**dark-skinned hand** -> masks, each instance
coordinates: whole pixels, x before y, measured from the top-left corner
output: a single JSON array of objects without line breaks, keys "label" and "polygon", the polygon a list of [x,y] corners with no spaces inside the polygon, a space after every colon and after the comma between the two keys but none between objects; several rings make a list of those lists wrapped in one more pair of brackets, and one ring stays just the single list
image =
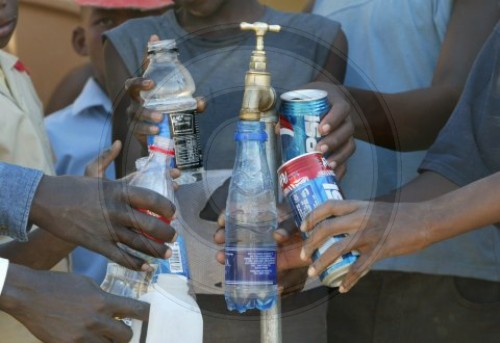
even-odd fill
[{"label": "dark-skinned hand", "polygon": [[30,221],[61,239],[87,248],[105,256],[114,261],[128,268],[136,270],[142,269],[151,270],[150,266],[143,260],[130,254],[120,247],[119,243],[154,257],[167,258],[172,254],[166,245],[146,238],[141,232],[153,237],[161,242],[169,242],[175,237],[175,231],[172,227],[155,217],[141,212],[137,209],[148,210],[166,218],[170,218],[174,215],[175,207],[168,199],[153,191],[139,187],[129,186],[126,181],[110,181],[97,178],[90,178],[71,176],[45,176],[41,179],[33,200],[29,217]]},{"label": "dark-skinned hand", "polygon": [[5,284],[0,299],[0,309],[19,320],[32,334],[42,341],[49,343],[72,342],[90,342],[94,343],[117,342],[129,342],[132,336],[132,331],[126,324],[115,318],[135,318],[147,322],[149,314],[149,304],[132,299],[116,296],[102,291],[93,280],[76,274],[45,271],[37,271],[10,263]]},{"label": "dark-skinned hand", "polygon": [[347,292],[356,284],[359,279],[367,273],[372,265],[377,261],[384,258],[415,252],[427,246],[431,243],[428,236],[428,226],[424,217],[429,211],[425,202],[419,203],[403,203],[397,204],[381,202],[347,201],[331,200],[318,207],[307,216],[301,226],[301,230],[310,234],[304,245],[301,257],[304,261],[308,261],[314,251],[324,244],[328,238],[342,234],[349,235],[331,246],[310,266],[308,273],[311,277],[317,275],[341,256],[351,251],[357,251],[360,255],[357,261],[351,265],[339,288],[339,292]]},{"label": "dark-skinned hand", "polygon": [[[288,207],[281,204],[278,208],[278,229],[273,233],[273,237],[278,245],[277,263],[278,275],[278,288],[281,295],[288,295],[299,292],[302,290],[307,279],[307,267],[311,261],[303,261],[300,257],[300,253],[302,246],[302,239],[299,231],[294,222]],[[224,212],[219,216],[218,222],[219,228],[214,235],[214,242],[218,244],[225,244],[225,217]],[[225,259],[224,250],[219,250],[216,255],[216,260],[221,264],[225,264]]]}]

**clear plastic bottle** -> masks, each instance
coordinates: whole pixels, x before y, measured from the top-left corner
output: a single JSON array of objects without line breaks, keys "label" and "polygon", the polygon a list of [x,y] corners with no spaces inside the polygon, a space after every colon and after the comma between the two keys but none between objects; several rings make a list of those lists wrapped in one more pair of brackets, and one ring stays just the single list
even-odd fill
[{"label": "clear plastic bottle", "polygon": [[[184,222],[178,211],[172,221],[162,218],[177,230],[177,240],[172,243],[167,243],[172,251],[172,256],[167,260],[153,259],[149,262],[156,267],[151,284],[146,292],[140,291],[139,300],[145,301],[151,304],[149,319],[146,324],[136,320],[131,321],[133,333],[132,342],[145,342],[180,341],[192,343],[201,343],[203,335],[203,322],[200,310],[193,294],[189,294],[189,269],[185,238]],[[141,158],[136,161],[136,171],[129,181],[131,185],[147,188],[157,192],[168,198],[178,207],[175,197],[173,183],[170,174],[170,162],[173,156],[173,140],[157,134],[149,148],[150,153],[147,159]],[[147,212],[152,215],[159,216],[155,213]]]},{"label": "clear plastic bottle", "polygon": [[[155,86],[152,90],[141,92],[141,96],[144,100],[144,107],[165,113],[164,120],[160,125],[160,134],[167,135],[175,141],[175,166],[182,171],[181,177],[176,180],[179,184],[193,183],[202,179],[204,174],[203,163],[196,112],[197,104],[193,95],[195,91],[195,84],[188,70],[180,63],[175,40],[164,40],[148,43],[148,66],[143,75],[146,78],[155,81]],[[148,145],[152,144],[153,136],[149,136]]]},{"label": "clear plastic bottle", "polygon": [[[108,263],[105,277],[100,287],[105,291],[112,294],[125,297],[136,299],[147,293],[155,272],[154,271],[148,272],[130,270],[116,263]],[[132,320],[124,317],[123,322],[131,327]]]},{"label": "clear plastic bottle", "polygon": [[[136,161],[137,170],[129,181],[130,185],[146,188],[154,191],[164,196],[174,203],[178,209],[178,205],[175,199],[173,184],[170,174],[170,162],[173,156],[173,143],[172,139],[158,135],[154,137],[153,142],[149,147],[150,154],[146,161],[142,158]],[[178,210],[174,218],[171,222],[165,218],[161,218],[174,228],[177,232],[177,238],[175,242],[170,243],[166,243],[172,251],[172,255],[168,260],[147,258],[144,254],[140,257],[146,258],[152,264],[157,266],[156,274],[160,274],[164,273],[182,275],[189,279],[189,269],[187,253],[184,235],[185,235],[183,220]],[[159,216],[152,212],[146,211],[149,215]]]},{"label": "clear plastic bottle", "polygon": [[256,121],[239,121],[235,138],[237,146],[235,162],[232,175],[226,207],[225,286],[225,298],[228,309],[244,312],[248,309],[266,310],[272,307],[277,299],[276,244],[272,236],[273,231],[277,228],[277,214],[273,180],[271,176],[266,157],[265,144],[267,136],[264,130],[264,123]]},{"label": "clear plastic bottle", "polygon": [[[130,288],[130,284],[127,280],[139,279],[143,277],[148,280],[148,286],[150,281],[155,282],[159,274],[165,273],[183,276],[186,280],[190,277],[186,245],[184,237],[184,223],[180,215],[177,213],[174,220],[170,221],[165,218],[160,218],[171,225],[177,231],[177,238],[175,242],[170,243],[166,243],[172,251],[172,256],[167,260],[155,258],[122,245],[123,249],[145,260],[156,269],[150,278],[147,274],[133,274],[139,272],[133,271],[113,263],[108,263],[107,272],[101,288],[116,295],[129,296],[130,294],[135,295],[143,293]],[[136,172],[128,176],[128,181],[130,185],[146,188],[155,191],[169,199],[178,207],[175,200],[173,185],[170,173],[170,162],[174,153],[172,139],[160,136],[155,136],[152,144],[149,148],[150,152],[149,156],[145,158],[141,158],[136,161]],[[159,216],[155,213],[145,210],[143,211],[158,218]],[[142,291],[148,288],[140,286]],[[137,288],[140,284],[132,286]]]},{"label": "clear plastic bottle", "polygon": [[106,276],[101,284],[101,289],[113,294],[136,299],[147,292],[150,283],[151,283],[153,272],[134,271],[126,268],[116,263],[108,263],[107,268]]}]

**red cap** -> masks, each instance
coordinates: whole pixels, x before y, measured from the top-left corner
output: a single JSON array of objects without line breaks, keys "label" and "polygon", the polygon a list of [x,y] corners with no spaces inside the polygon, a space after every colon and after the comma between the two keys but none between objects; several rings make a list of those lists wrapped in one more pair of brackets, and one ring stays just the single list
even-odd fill
[{"label": "red cap", "polygon": [[75,0],[76,3],[81,6],[89,6],[103,8],[124,8],[147,9],[154,9],[164,7],[172,4],[175,2],[172,0]]}]

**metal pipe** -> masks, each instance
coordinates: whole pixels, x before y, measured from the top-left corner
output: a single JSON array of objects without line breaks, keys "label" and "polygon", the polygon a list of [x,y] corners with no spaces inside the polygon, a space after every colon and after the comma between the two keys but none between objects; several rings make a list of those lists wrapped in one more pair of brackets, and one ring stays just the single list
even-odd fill
[{"label": "metal pipe", "polygon": [[[239,24],[242,30],[251,30],[255,31],[257,39],[256,44],[256,48],[252,53],[250,61],[249,69],[245,77],[245,88],[240,115],[241,120],[261,121],[265,123],[265,128],[268,138],[266,145],[266,157],[273,179],[275,198],[278,201],[278,184],[277,173],[278,163],[277,138],[275,132],[275,127],[278,121],[277,115],[275,110],[276,98],[276,94],[271,85],[271,75],[267,71],[267,58],[264,49],[264,37],[267,32],[279,32],[281,28],[279,25],[269,25],[265,23],[257,22],[252,24],[244,23]],[[281,343],[282,339],[281,328],[281,300],[279,294],[276,300],[276,305],[269,310],[261,312],[260,322],[262,343]]]},{"label": "metal pipe", "polygon": [[[276,201],[278,199],[278,180],[277,176],[278,160],[279,155],[278,150],[277,137],[275,133],[275,129],[278,119],[276,111],[272,110],[267,112],[261,116],[261,121],[265,122],[265,129],[268,136],[268,139],[266,143],[266,156],[273,180]],[[281,316],[281,299],[279,295],[277,297],[275,306],[266,311],[262,311],[260,319],[261,337],[261,343],[282,343]]]}]

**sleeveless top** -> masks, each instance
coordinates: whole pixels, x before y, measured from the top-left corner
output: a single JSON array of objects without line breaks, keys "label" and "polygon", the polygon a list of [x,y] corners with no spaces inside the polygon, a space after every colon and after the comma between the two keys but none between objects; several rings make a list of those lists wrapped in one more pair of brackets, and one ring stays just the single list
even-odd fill
[{"label": "sleeveless top", "polygon": [[[185,31],[177,22],[174,11],[168,11],[159,16],[130,20],[123,25],[108,32],[106,36],[112,43],[121,56],[131,75],[138,76],[143,72],[142,66],[149,37],[153,34],[159,35],[160,39],[175,39],[179,50],[179,60],[185,65],[192,75],[197,88],[195,95],[204,97],[208,102],[207,110],[199,116],[200,129],[206,169],[232,169],[235,153],[233,136],[241,105],[244,87],[245,74],[249,67],[250,56],[256,45],[255,33],[251,30],[214,39],[206,39]],[[294,89],[314,80],[319,73],[328,73],[322,68],[340,29],[339,24],[321,16],[301,13],[286,13],[267,8],[259,21],[282,25],[281,33],[268,32],[264,42],[268,66],[272,79],[271,83],[278,94]],[[212,28],[214,30],[235,29],[236,24]]]},{"label": "sleeveless top", "polygon": [[[349,61],[346,74],[345,85],[391,93],[430,86],[442,43],[445,36],[453,5],[453,0],[425,0],[411,1],[389,0],[317,0],[313,12],[341,22],[349,44]],[[482,104],[475,107],[484,111],[472,114],[470,118],[489,124],[481,126],[482,132],[473,132],[478,142],[490,132],[489,146],[478,153],[475,149],[471,154],[471,148],[463,141],[474,131],[470,127],[457,129],[457,125],[469,125],[473,122],[459,113],[472,107],[471,102],[480,103],[472,95],[464,102],[464,97],[475,89],[487,89],[485,85],[492,72],[488,67],[477,70],[486,61],[498,61],[498,24],[494,34],[495,42],[486,43],[481,54],[483,61],[478,58],[461,100],[450,119],[425,158],[421,169],[434,171],[462,186],[498,170],[498,160],[495,167],[483,168],[483,163],[468,160],[483,157],[485,151],[489,151],[487,161],[491,161],[499,155],[494,149],[495,144],[491,132],[498,136],[498,126],[492,118],[495,111],[488,114],[486,106]],[[376,270],[391,270],[443,275],[450,275],[500,281],[500,229],[491,225],[480,230],[476,230],[433,245],[418,253],[382,260],[372,267]],[[426,151],[398,153],[357,140],[357,151],[349,161],[348,173],[342,181],[344,192],[352,198],[362,198],[387,192],[417,176],[417,171]],[[472,75],[481,75],[483,84],[471,84]],[[456,176],[467,173],[467,179]],[[453,133],[457,136],[450,139]]]},{"label": "sleeveless top", "polygon": [[[207,101],[207,110],[199,115],[201,142],[204,152],[204,163],[207,170],[207,178],[201,187],[198,183],[183,186],[176,194],[188,229],[186,240],[189,256],[191,277],[197,293],[222,294],[221,284],[224,279],[224,267],[212,262],[216,249],[212,237],[218,226],[207,213],[215,214],[215,218],[225,206],[227,179],[233,166],[235,151],[234,135],[243,97],[245,74],[249,68],[250,56],[256,45],[255,32],[243,31],[234,35],[235,30],[218,39],[205,39],[185,31],[177,22],[174,11],[168,11],[160,16],[129,20],[123,25],[108,32],[106,36],[120,54],[131,75],[137,76],[143,73],[142,64],[150,35],[157,34],[162,39],[175,39],[179,50],[179,59],[191,73],[196,84],[196,96],[203,96]],[[284,13],[267,8],[259,21],[271,24],[279,24],[282,28],[280,33],[267,33],[264,40],[268,69],[272,78],[271,83],[278,94],[294,89],[315,80],[319,73],[327,73],[323,68],[340,28],[339,24],[317,15]],[[217,27],[213,30],[235,29],[239,23],[222,27]]]}]

